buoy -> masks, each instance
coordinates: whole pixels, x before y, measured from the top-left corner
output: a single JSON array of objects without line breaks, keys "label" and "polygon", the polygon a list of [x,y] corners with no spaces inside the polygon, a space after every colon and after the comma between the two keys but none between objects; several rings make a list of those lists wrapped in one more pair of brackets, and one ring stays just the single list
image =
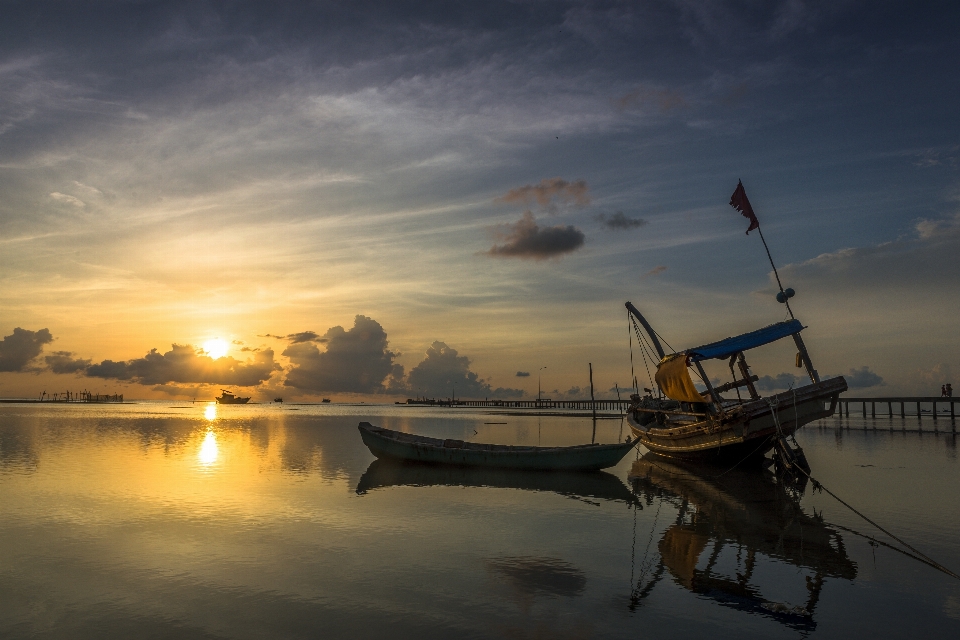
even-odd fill
[{"label": "buoy", "polygon": [[776,298],[779,303],[786,303],[787,300],[795,296],[795,292],[792,288],[788,288],[783,291],[777,293]]}]

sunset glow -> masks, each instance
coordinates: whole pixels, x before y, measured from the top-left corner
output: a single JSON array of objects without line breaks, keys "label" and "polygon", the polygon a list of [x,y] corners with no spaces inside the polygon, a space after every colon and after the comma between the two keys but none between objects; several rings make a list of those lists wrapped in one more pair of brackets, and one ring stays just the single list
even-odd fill
[{"label": "sunset glow", "polygon": [[203,349],[212,359],[218,359],[226,355],[229,349],[229,344],[224,340],[217,338],[205,341],[203,344]]},{"label": "sunset glow", "polygon": [[198,460],[203,466],[208,466],[216,462],[219,454],[219,449],[215,433],[211,430],[207,431],[200,448],[198,452]]},{"label": "sunset glow", "polygon": [[[130,398],[207,398],[226,387],[255,402],[274,399],[388,402],[418,397],[479,399],[588,398],[590,362],[599,398],[633,386],[624,302],[630,299],[669,343],[682,350],[781,321],[785,313],[763,243],[728,202],[741,179],[792,302],[819,370],[847,376],[859,394],[936,394],[960,367],[955,276],[960,268],[960,156],[958,150],[956,28],[935,11],[903,10],[912,25],[906,32],[892,4],[879,13],[854,2],[823,11],[784,0],[772,3],[716,4],[696,12],[682,3],[582,3],[496,2],[448,12],[439,5],[412,3],[387,14],[335,3],[295,3],[289,14],[254,4],[96,3],[73,15],[21,3],[4,14],[0,79],[0,201],[0,397],[37,397],[43,390],[100,387]],[[801,383],[791,353],[754,355],[751,364],[772,377],[760,383],[781,391]],[[644,369],[638,388],[652,385]]]}]

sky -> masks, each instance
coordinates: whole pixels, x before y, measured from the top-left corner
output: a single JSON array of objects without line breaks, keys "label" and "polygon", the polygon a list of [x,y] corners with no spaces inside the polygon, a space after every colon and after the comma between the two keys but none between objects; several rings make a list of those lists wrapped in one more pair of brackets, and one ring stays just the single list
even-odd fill
[{"label": "sky", "polygon": [[[843,374],[855,396],[935,395],[960,372],[960,13],[956,3],[752,1],[550,2],[352,2],[3,2],[0,32],[0,397],[31,397],[68,390],[123,394],[129,398],[212,398],[223,387],[253,398],[385,402],[415,396],[479,398],[588,398],[590,363],[598,398],[632,386],[627,300],[679,351],[787,318],[762,242],[728,200],[742,179],[784,284],[798,292],[790,301],[819,374]],[[791,341],[752,351],[747,358],[767,390],[802,384]],[[634,371],[641,387],[650,383],[634,344]],[[723,362],[708,373],[725,382]]]}]

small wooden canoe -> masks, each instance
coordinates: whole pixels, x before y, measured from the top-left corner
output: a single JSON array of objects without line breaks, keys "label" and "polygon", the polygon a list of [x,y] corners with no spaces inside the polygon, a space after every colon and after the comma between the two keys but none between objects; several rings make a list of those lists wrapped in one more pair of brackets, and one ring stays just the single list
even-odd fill
[{"label": "small wooden canoe", "polygon": [[358,427],[364,443],[377,458],[414,461],[426,463],[464,466],[537,470],[598,470],[614,466],[638,443],[637,439],[615,444],[594,444],[565,447],[548,447],[516,446],[472,443],[454,439],[441,439],[414,435],[377,427],[367,422],[361,422]]}]

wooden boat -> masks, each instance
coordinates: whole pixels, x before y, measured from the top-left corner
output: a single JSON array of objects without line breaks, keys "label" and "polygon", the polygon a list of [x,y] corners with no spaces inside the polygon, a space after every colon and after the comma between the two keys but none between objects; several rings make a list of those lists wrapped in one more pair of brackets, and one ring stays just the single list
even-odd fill
[{"label": "wooden boat", "polygon": [[[651,346],[660,358],[655,378],[657,394],[650,390],[643,396],[633,394],[627,413],[627,420],[633,432],[647,449],[669,457],[737,461],[762,458],[772,447],[786,448],[785,439],[805,424],[834,414],[839,394],[847,390],[847,384],[842,376],[821,380],[811,361],[800,334],[804,326],[796,319],[774,324],[752,332],[671,354],[665,353],[655,332],[647,321],[631,303],[625,304],[634,322],[634,329],[640,340],[639,321],[649,335]],[[768,344],[792,336],[798,350],[796,363],[805,367],[812,384],[762,398],[754,385],[758,377],[751,374],[744,355],[747,350]],[[733,381],[714,387],[700,362],[710,359],[728,360]],[[695,366],[706,391],[699,392],[688,373],[690,365]],[[749,397],[742,398],[739,390],[745,386]],[[736,392],[736,399],[723,396],[732,391]]]},{"label": "wooden boat", "polygon": [[565,447],[534,447],[471,443],[455,439],[440,439],[404,433],[374,426],[368,422],[360,422],[359,429],[363,442],[377,458],[463,466],[539,470],[598,470],[614,466],[636,445],[636,439],[616,444],[594,444]]},{"label": "wooden boat", "polygon": [[356,493],[361,496],[372,490],[398,486],[424,487],[429,486],[446,486],[500,488],[539,492],[550,492],[576,499],[593,499],[638,504],[636,497],[621,479],[607,472],[584,473],[575,471],[534,471],[522,469],[501,469],[415,463],[383,459],[373,460],[358,482]]},{"label": "wooden boat", "polygon": [[215,398],[216,402],[219,404],[247,404],[251,398],[249,397],[239,397],[228,391],[222,389],[222,395]]},{"label": "wooden boat", "polygon": [[[854,580],[858,572],[857,564],[848,557],[842,537],[816,514],[805,513],[793,488],[775,481],[774,475],[766,471],[735,469],[721,475],[723,468],[699,465],[685,465],[648,452],[634,463],[627,477],[638,497],[648,504],[661,500],[675,506],[679,513],[663,533],[658,546],[659,562],[644,559],[647,566],[631,595],[631,608],[639,607],[664,574],[697,596],[746,613],[770,618],[788,627],[809,632],[816,628],[814,613],[827,579]],[[791,591],[795,597],[804,594],[804,602],[776,601]],[[792,575],[799,579],[798,588],[787,589]]]}]

